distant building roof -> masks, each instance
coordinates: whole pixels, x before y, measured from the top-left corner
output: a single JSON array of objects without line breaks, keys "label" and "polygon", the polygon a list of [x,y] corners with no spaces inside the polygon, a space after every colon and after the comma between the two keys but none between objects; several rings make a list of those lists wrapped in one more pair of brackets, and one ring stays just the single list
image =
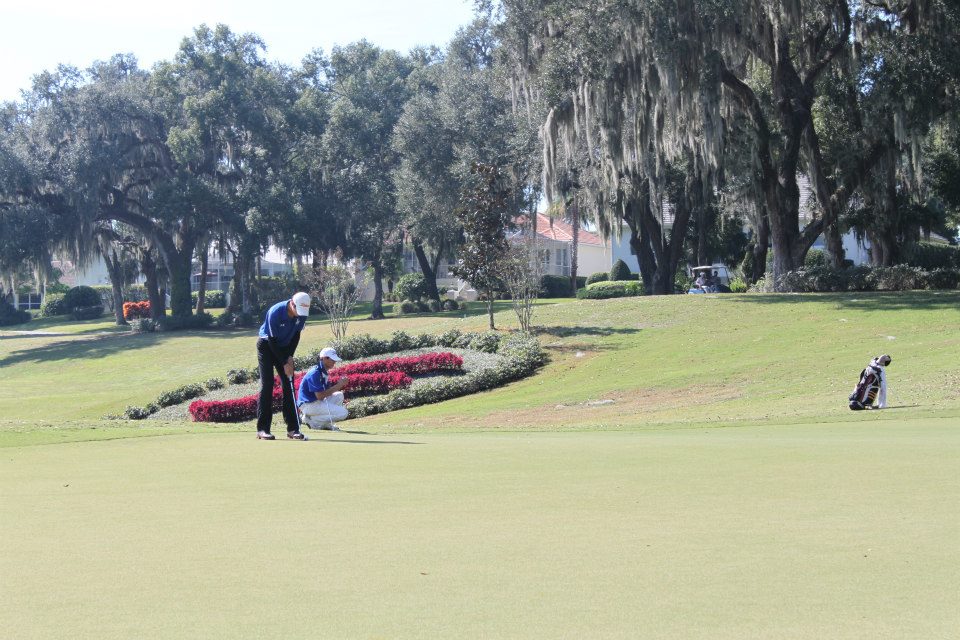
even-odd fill
[{"label": "distant building roof", "polygon": [[[559,219],[550,217],[542,213],[538,213],[536,222],[537,226],[537,235],[545,239],[563,242],[573,242],[573,229],[571,225]],[[597,235],[581,227],[578,236],[578,243],[585,245],[604,246],[604,241]],[[518,218],[517,223],[521,225],[527,224],[526,215]]]}]

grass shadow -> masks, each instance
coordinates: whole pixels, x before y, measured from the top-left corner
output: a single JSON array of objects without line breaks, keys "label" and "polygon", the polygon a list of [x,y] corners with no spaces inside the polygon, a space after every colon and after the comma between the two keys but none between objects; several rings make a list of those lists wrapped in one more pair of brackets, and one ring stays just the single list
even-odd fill
[{"label": "grass shadow", "polygon": [[8,355],[0,359],[0,368],[19,364],[52,362],[76,359],[96,359],[109,357],[118,353],[151,347],[167,339],[186,335],[214,340],[235,336],[238,332],[234,330],[205,330],[203,331],[138,334],[123,332],[87,337],[83,339],[61,340],[36,348],[28,348],[11,351]]},{"label": "grass shadow", "polygon": [[787,294],[752,294],[736,296],[735,301],[757,304],[778,305],[798,304],[811,301],[831,303],[839,309],[848,309],[858,311],[874,311],[903,309],[922,310],[960,309],[960,291],[948,291],[856,292],[848,292]]},{"label": "grass shadow", "polygon": [[639,333],[641,330],[637,328],[628,328],[577,326],[539,326],[534,328],[534,333],[538,335],[548,335],[553,337],[562,338],[576,336],[595,336],[606,337],[612,335],[627,335]]}]

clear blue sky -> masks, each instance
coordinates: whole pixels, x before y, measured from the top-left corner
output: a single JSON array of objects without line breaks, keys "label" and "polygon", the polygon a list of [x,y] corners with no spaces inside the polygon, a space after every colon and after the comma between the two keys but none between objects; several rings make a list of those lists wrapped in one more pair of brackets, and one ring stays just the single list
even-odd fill
[{"label": "clear blue sky", "polygon": [[19,98],[20,91],[29,87],[32,75],[65,62],[84,69],[93,61],[106,59],[116,53],[133,53],[145,68],[174,55],[181,40],[200,24],[226,23],[235,32],[255,32],[266,42],[268,59],[294,64],[315,47],[329,52],[333,46],[365,38],[381,47],[407,51],[415,45],[446,45],[458,28],[472,19],[472,0],[182,0],[161,0],[151,3],[126,0],[0,0],[0,98],[0,102]]}]

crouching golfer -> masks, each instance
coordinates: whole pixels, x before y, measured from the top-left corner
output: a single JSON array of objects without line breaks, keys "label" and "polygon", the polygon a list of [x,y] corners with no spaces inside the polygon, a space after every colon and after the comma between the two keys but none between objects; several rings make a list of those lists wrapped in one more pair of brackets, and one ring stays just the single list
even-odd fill
[{"label": "crouching golfer", "polygon": [[258,439],[274,440],[271,430],[273,403],[274,369],[279,374],[283,396],[282,410],[287,429],[287,438],[298,440],[308,439],[300,432],[299,421],[294,402],[292,383],[294,372],[294,354],[308,315],[311,300],[307,293],[298,292],[291,299],[277,303],[267,311],[264,323],[260,328],[257,347],[260,383],[260,391],[257,408]]},{"label": "crouching golfer", "polygon": [[333,348],[327,347],[320,352],[318,364],[311,368],[302,378],[298,394],[297,404],[302,414],[304,422],[309,428],[339,431],[334,421],[345,419],[349,413],[343,405],[344,399],[342,390],[346,385],[348,380],[345,376],[332,386],[329,382],[329,372],[341,359]]},{"label": "crouching golfer", "polygon": [[[853,392],[849,397],[849,406],[851,410],[875,409],[882,409],[886,407],[887,382],[885,369],[891,362],[891,357],[887,355],[881,355],[871,360],[870,364],[863,370]],[[877,406],[873,406],[874,401],[877,401]]]}]

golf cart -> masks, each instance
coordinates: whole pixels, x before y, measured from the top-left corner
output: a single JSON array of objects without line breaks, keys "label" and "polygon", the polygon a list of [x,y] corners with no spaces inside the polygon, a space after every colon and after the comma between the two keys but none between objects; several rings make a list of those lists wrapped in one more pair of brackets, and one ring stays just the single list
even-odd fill
[{"label": "golf cart", "polygon": [[689,274],[691,279],[695,284],[702,275],[703,286],[692,284],[688,293],[730,293],[730,274],[728,268],[723,263],[716,263],[712,265],[705,265],[693,267],[689,269]]}]

